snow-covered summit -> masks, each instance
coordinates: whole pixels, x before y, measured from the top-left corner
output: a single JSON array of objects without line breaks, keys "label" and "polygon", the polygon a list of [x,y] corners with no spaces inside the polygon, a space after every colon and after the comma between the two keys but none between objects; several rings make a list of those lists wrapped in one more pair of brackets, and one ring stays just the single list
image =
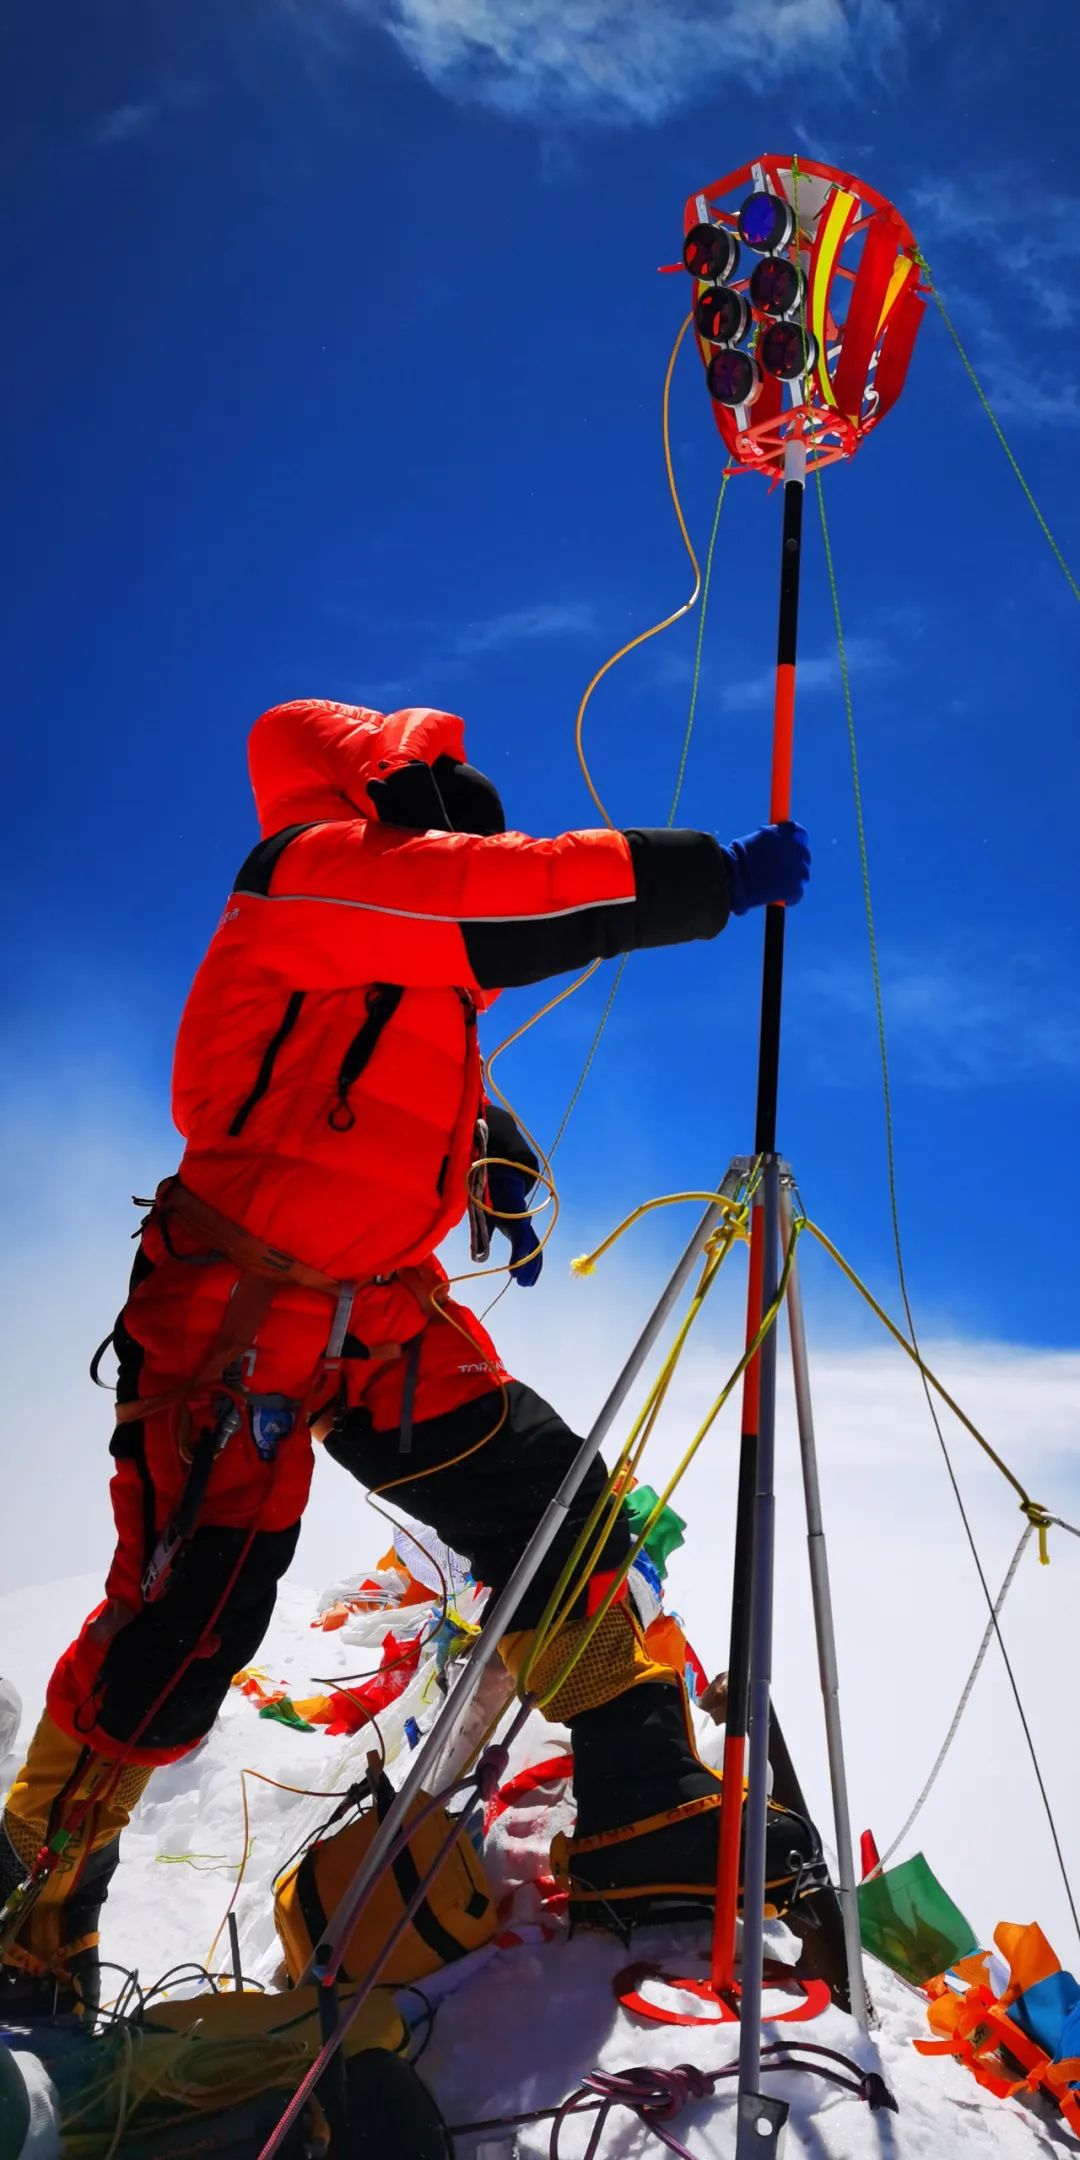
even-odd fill
[{"label": "snow-covered summit", "polygon": [[[333,1737],[259,1716],[256,1700],[234,1687],[213,1734],[192,1755],[155,1775],[125,1837],[124,1859],[105,1913],[103,1954],[151,1982],[183,1960],[205,1961],[232,1894],[244,1848],[243,1784],[247,1786],[250,1843],[236,1904],[245,1972],[266,1985],[282,1981],[270,1890],[275,1871],[331,1809],[330,1799],[363,1774],[371,1730]],[[557,2105],[592,2071],[688,2062],[712,2072],[734,2059],[738,2035],[732,2025],[686,2029],[646,2023],[620,2009],[611,1987],[628,1954],[616,1940],[531,1926],[527,1899],[513,1908],[515,1942],[484,1950],[423,1985],[437,2015],[419,2067],[452,2126]],[[921,1999],[883,1968],[870,1963],[871,1986],[882,2023],[869,2041],[835,2008],[809,2025],[772,2027],[764,2036],[813,2039],[883,2073],[900,2113],[883,2113],[803,2072],[769,2073],[766,2089],[791,2102],[788,2160],[941,2160],[941,2156],[1022,2160],[1074,2142],[1056,2119],[986,2095],[957,2065],[920,2057],[910,2043],[927,2030]],[[382,1637],[428,1633],[434,1608],[423,1604],[351,1614],[332,1631],[316,1623],[350,1585],[337,1583],[330,1598],[287,1583],[256,1665],[267,1690],[303,1700],[319,1693],[319,1682],[369,1671],[379,1664]],[[83,1617],[89,1586],[81,1579],[0,1599],[0,1664],[27,1704],[20,1739],[25,1744],[51,1658]],[[691,2154],[717,2160],[734,2153],[734,2080],[708,2100],[691,2103],[671,2127]],[[436,1706],[433,1654],[424,1654],[417,1675],[381,1721],[392,1770],[407,1760],[406,1717],[429,1723]],[[549,2151],[550,2123],[457,2137],[460,2160],[538,2160]],[[705,1970],[705,1931],[642,1936],[633,1951],[679,1971]],[[630,2114],[614,2112],[599,2148],[599,2160],[663,2151]],[[516,1744],[511,1770],[558,1755],[568,1736],[536,1717]],[[579,2160],[588,2147],[592,2118],[584,2116],[561,2130],[562,2160]],[[57,2149],[43,2127],[25,2150],[39,2160]],[[403,2012],[422,2027],[427,2017],[416,1997],[402,1994]],[[702,1726],[702,1738],[715,1746],[715,1727]]]}]

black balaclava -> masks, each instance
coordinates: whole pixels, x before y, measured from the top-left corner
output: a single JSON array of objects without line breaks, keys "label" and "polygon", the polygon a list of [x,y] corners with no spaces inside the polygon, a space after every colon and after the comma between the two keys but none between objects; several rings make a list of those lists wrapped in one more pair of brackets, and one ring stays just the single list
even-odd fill
[{"label": "black balaclava", "polygon": [[438,757],[433,768],[433,776],[452,830],[479,835],[494,835],[506,832],[506,818],[501,798],[493,782],[477,768],[446,755]]},{"label": "black balaclava", "polygon": [[380,821],[409,830],[447,830],[483,835],[501,834],[507,829],[502,802],[493,781],[473,766],[443,754],[430,766],[415,761],[393,773],[386,781],[370,781],[368,791],[376,805]]}]

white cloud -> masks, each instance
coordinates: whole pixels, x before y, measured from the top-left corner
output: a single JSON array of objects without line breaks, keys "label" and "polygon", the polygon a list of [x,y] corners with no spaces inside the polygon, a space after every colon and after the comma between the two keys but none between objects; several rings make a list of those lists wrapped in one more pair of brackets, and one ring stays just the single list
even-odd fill
[{"label": "white cloud", "polygon": [[1080,195],[1049,187],[1031,171],[1014,163],[958,181],[946,178],[913,190],[911,200],[917,238],[925,247],[941,296],[978,371],[989,400],[999,416],[1010,421],[1074,426],[1080,424],[1080,394],[1074,381],[1045,365],[1045,333],[1064,329],[1080,320]]},{"label": "white cloud", "polygon": [[[898,647],[874,636],[854,636],[844,642],[851,679],[866,679],[896,667]],[[799,698],[829,693],[840,696],[842,684],[838,651],[834,648],[824,653],[807,655],[799,658],[797,676]],[[722,700],[725,707],[732,710],[763,710],[771,707],[775,692],[775,671],[767,671],[725,685]]]},{"label": "white cloud", "polygon": [[524,643],[591,634],[595,627],[595,607],[588,601],[563,602],[541,602],[501,613],[484,620],[468,623],[457,638],[453,650],[456,657],[468,658]]},{"label": "white cloud", "polygon": [[912,190],[911,202],[919,220],[919,238],[925,239],[932,258],[939,243],[943,250],[970,257],[972,248],[982,257],[983,267],[996,273],[1001,309],[1009,314],[1008,330],[1012,337],[1023,336],[1023,323],[1016,320],[1016,300],[1019,292],[1040,321],[1051,327],[1062,327],[1080,318],[1080,195],[1048,187],[1043,179],[1015,163],[972,175],[966,182],[945,178]]},{"label": "white cloud", "polygon": [[9,1137],[8,1172],[1,1215],[0,1300],[4,1314],[6,1442],[3,1482],[6,1535],[2,1574],[6,1589],[103,1566],[112,1552],[111,1519],[108,1501],[110,1398],[93,1388],[86,1368],[124,1301],[138,1216],[131,1204],[132,1193],[147,1194],[175,1165],[179,1148],[163,1104],[157,1109],[117,1075],[58,1055],[53,1070],[57,1091],[52,1112],[27,1096],[4,1099],[4,1124]]},{"label": "white cloud", "polygon": [[347,7],[381,24],[433,85],[451,97],[480,102],[509,114],[548,119],[562,117],[654,123],[725,81],[766,85],[796,70],[802,79],[818,64],[841,69],[855,60],[883,72],[903,44],[906,10],[895,0],[710,0],[527,0],[344,0]]},{"label": "white cloud", "polygon": [[[872,1826],[883,1850],[899,1831],[931,1768],[975,1657],[987,1614],[916,1372],[898,1349],[868,1339],[827,1259],[803,1248],[812,1385],[839,1652],[842,1710],[855,1833]],[[904,1854],[920,1849],[985,1940],[1000,1919],[1039,1919],[1067,1964],[1078,1952],[1030,1764],[998,1650],[992,1648],[938,1785]],[[961,1341],[932,1328],[927,1315],[923,1356],[1040,1501],[1075,1521],[1079,1515],[1080,1350],[1042,1351],[1002,1342]],[[582,1431],[594,1415],[664,1279],[664,1266],[644,1242],[627,1261],[580,1283],[555,1275],[537,1292],[510,1291],[492,1321],[513,1370],[554,1399]],[[779,1363],[775,1702],[806,1791],[828,1842],[831,1821],[823,1720],[808,1583],[805,1518],[786,1339]],[[1080,1884],[1080,1840],[1072,1800],[1076,1769],[1070,1725],[1060,1708],[1060,1654],[1072,1637],[1080,1574],[1080,1543],[1060,1531],[1051,1536],[1052,1565],[1041,1569],[1031,1543],[1002,1620],[1073,1877]],[[670,1593],[708,1670],[726,1666],[739,1415],[737,1391],[680,1487],[674,1504],[688,1521],[687,1542],[671,1563]],[[745,1269],[736,1265],[685,1355],[643,1475],[660,1486],[740,1351]],[[1013,1493],[947,1412],[942,1424],[995,1594],[1024,1525]],[[568,1225],[558,1256],[583,1242]]]},{"label": "white cloud", "polygon": [[[1070,1006],[1061,1003],[1044,962],[1020,949],[990,953],[973,940],[966,948],[943,948],[931,956],[884,950],[881,959],[889,1047],[922,1084],[945,1088],[998,1084],[1035,1072],[1077,1073],[1080,1069],[1080,1018]],[[793,995],[809,1009],[828,1016],[829,1052],[821,1062],[821,1076],[843,1086],[861,1085],[869,1063],[878,1057],[868,969],[837,962],[805,969]]]},{"label": "white cloud", "polygon": [[127,142],[145,133],[157,118],[158,106],[150,101],[131,101],[114,108],[99,118],[91,128],[91,140],[96,147],[103,148]]},{"label": "white cloud", "polygon": [[[365,678],[356,693],[361,702],[374,700],[387,711],[402,700],[423,698],[423,680],[433,682],[480,657],[542,643],[592,636],[596,628],[595,604],[586,600],[540,600],[470,621],[453,633],[442,620],[411,617],[408,626],[411,642],[413,673],[410,681],[377,674]],[[325,611],[340,620],[370,629],[370,608],[334,596],[324,603]]]},{"label": "white cloud", "polygon": [[1004,332],[988,300],[972,296],[965,298],[966,315],[973,331],[974,359],[987,396],[998,418],[1044,425],[1057,424],[1080,425],[1080,391],[1074,378],[1050,373],[1035,356],[1039,348]]}]

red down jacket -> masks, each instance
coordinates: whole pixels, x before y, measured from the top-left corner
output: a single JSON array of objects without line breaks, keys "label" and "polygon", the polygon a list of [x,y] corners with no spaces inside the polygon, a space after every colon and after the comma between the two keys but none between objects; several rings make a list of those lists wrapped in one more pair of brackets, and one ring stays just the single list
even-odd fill
[{"label": "red down jacket", "polygon": [[[463,1213],[482,1080],[475,1018],[505,984],[531,982],[612,952],[716,933],[727,919],[726,858],[703,834],[582,832],[549,839],[399,829],[380,823],[368,783],[464,750],[461,720],[426,709],[383,715],[323,702],[296,702],[265,713],[252,730],[249,762],[263,837],[242,866],[184,1011],[176,1051],[173,1108],[186,1142],[182,1183],[229,1220],[333,1279],[357,1282],[339,1385],[387,1433],[400,1422],[407,1362],[369,1354],[414,1337],[433,1311],[395,1271],[427,1258]],[[141,1572],[188,1482],[187,1416],[199,1430],[213,1408],[213,1394],[184,1393],[219,1338],[241,1271],[175,1218],[153,1214],[145,1224],[128,1299],[115,1331],[120,1402],[148,1408],[119,1422],[111,1442],[117,1542],[104,1621],[99,1610],[55,1670],[49,1711],[68,1734],[107,1748],[129,1733],[114,1705],[100,1727],[89,1722],[115,1617],[141,1613]],[[254,1404],[295,1412],[320,1377],[334,1305],[326,1291],[283,1282],[260,1326],[245,1378],[251,1416],[216,1459],[199,1518],[201,1530],[290,1536],[304,1509],[313,1464],[308,1420],[295,1415],[273,1447],[259,1446]],[[502,1376],[494,1347],[471,1312],[440,1303],[447,1325],[429,1327],[413,1376],[420,1421],[489,1392]],[[190,1730],[141,1741],[135,1760],[166,1760],[192,1743]]]},{"label": "red down jacket", "polygon": [[249,758],[262,839],[242,868],[184,1009],[175,1056],[173,1113],[187,1145],[180,1173],[185,1184],[231,1219],[330,1275],[362,1280],[426,1258],[461,1217],[482,1085],[475,1016],[507,985],[533,982],[616,952],[717,934],[728,918],[726,862],[714,839],[692,832],[570,832],[553,839],[408,830],[380,824],[367,786],[409,763],[464,756],[463,722],[452,715],[417,707],[389,715],[322,701],[296,701],[267,711],[251,731]]}]

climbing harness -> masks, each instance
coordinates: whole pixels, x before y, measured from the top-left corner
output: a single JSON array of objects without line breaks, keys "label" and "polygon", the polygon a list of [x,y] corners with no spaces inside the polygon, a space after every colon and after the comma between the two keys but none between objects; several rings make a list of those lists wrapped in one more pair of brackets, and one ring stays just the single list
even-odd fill
[{"label": "climbing harness", "polygon": [[[346,1337],[357,1291],[373,1285],[339,1281],[263,1241],[227,1218],[172,1176],[157,1189],[146,1222],[157,1220],[168,1245],[171,1225],[179,1222],[203,1250],[199,1257],[226,1260],[237,1270],[237,1281],[214,1340],[196,1370],[185,1380],[151,1398],[133,1398],[115,1406],[118,1427],[168,1411],[179,1411],[187,1472],[181,1495],[145,1566],[141,1587],[145,1603],[154,1604],[167,1594],[178,1564],[199,1523],[215,1462],[249,1413],[254,1443],[272,1480],[275,1448],[298,1417],[315,1416],[339,1386]],[[101,1765],[93,1790],[83,1794],[42,1845],[24,1882],[11,1893],[0,1912],[0,1952],[14,1943],[48,1878],[95,1806],[106,1800],[123,1775],[140,1738],[211,1635],[248,1556],[260,1523],[255,1517],[212,1613],[118,1756]],[[301,1398],[295,1404],[280,1397],[261,1397],[248,1388],[258,1331],[281,1287],[294,1285],[321,1292],[334,1300],[334,1313],[326,1347]],[[418,1335],[431,1311],[442,1274],[432,1262],[372,1280],[379,1284],[394,1280],[411,1292],[419,1309]],[[395,1342],[365,1347],[366,1356],[378,1362],[396,1362],[408,1346]],[[210,1420],[192,1437],[193,1410],[209,1396]]]},{"label": "climbing harness", "polygon": [[[133,1398],[115,1406],[118,1426],[179,1408],[187,1435],[180,1442],[189,1467],[181,1496],[145,1567],[141,1588],[146,1604],[157,1602],[167,1592],[178,1560],[198,1526],[214,1465],[247,1414],[255,1449],[265,1463],[272,1463],[279,1444],[298,1421],[323,1409],[339,1383],[345,1344],[356,1295],[370,1284],[340,1281],[269,1245],[203,1201],[174,1176],[160,1185],[145,1223],[157,1221],[167,1235],[170,1223],[179,1222],[206,1250],[200,1257],[227,1260],[238,1270],[237,1281],[216,1334],[204,1359],[187,1380],[151,1398]],[[334,1299],[334,1312],[326,1348],[301,1397],[260,1396],[246,1384],[254,1365],[256,1338],[276,1296],[284,1285],[316,1290]],[[431,1264],[372,1279],[376,1282],[399,1281],[412,1292],[424,1318],[440,1275]],[[365,1346],[365,1356],[377,1362],[392,1362],[411,1353],[411,1342]],[[210,1419],[191,1442],[191,1406],[218,1388]],[[410,1396],[415,1387],[415,1358],[409,1364]]]}]

